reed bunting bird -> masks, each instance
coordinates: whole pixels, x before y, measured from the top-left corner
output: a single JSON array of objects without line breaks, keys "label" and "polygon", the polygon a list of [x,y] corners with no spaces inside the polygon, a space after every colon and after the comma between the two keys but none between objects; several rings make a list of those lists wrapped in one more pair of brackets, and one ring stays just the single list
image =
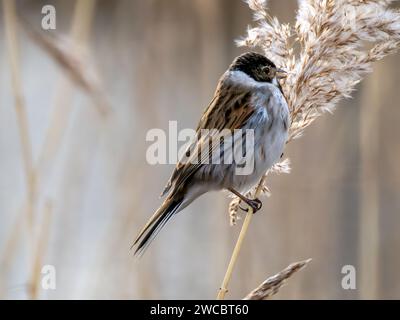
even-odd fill
[{"label": "reed bunting bird", "polygon": [[[237,196],[255,212],[261,208],[261,201],[257,199],[249,199],[243,195],[258,182],[270,167],[278,161],[281,156],[288,137],[290,118],[288,106],[279,82],[281,76],[284,71],[276,67],[274,63],[264,56],[253,52],[248,52],[237,57],[219,80],[214,96],[209,105],[205,110],[198,125],[196,139],[189,148],[185,155],[185,161],[181,159],[176,166],[162,194],[169,194],[161,206],[153,215],[137,236],[132,247],[137,246],[135,254],[143,252],[158,233],[173,216],[182,210],[201,195],[209,191],[218,190],[227,190]],[[235,151],[229,150],[230,146],[245,137],[244,132],[249,130],[253,133],[253,146],[245,151],[253,163],[251,172],[244,174],[237,174],[237,168],[240,164],[234,160],[227,163],[209,160],[219,160],[225,156],[228,151],[235,156]],[[222,147],[220,143],[211,142],[215,136],[227,138],[223,143],[222,149],[214,146]]]}]

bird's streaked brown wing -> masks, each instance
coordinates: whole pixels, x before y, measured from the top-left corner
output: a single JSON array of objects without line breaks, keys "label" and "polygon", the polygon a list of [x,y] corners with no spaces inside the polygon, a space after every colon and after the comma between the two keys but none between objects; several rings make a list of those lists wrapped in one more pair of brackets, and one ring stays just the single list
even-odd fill
[{"label": "bird's streaked brown wing", "polygon": [[[210,104],[206,109],[197,127],[196,134],[196,140],[188,149],[184,161],[180,160],[177,165],[162,194],[164,195],[174,186],[176,190],[178,186],[182,186],[187,179],[202,166],[207,156],[211,156],[214,147],[208,145],[215,135],[225,129],[232,131],[243,127],[251,116],[255,111],[255,107],[251,104],[252,94],[251,88],[240,86],[236,86],[233,84],[220,81],[214,96]],[[209,129],[208,134],[202,135],[202,129]],[[205,148],[209,148],[208,152],[201,152]],[[198,160],[199,155],[202,155],[202,159]]]}]

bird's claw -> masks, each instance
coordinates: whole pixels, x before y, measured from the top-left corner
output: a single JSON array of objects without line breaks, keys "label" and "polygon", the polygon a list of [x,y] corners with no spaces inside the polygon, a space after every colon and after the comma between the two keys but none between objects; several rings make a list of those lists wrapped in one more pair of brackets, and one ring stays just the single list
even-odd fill
[{"label": "bird's claw", "polygon": [[262,202],[257,198],[255,199],[253,199],[248,202],[250,203],[248,203],[253,210],[253,214],[255,213],[262,208]]},{"label": "bird's claw", "polygon": [[[262,202],[257,198],[255,199],[249,199],[247,203],[249,207],[251,207],[253,211],[253,214],[260,210],[262,207]],[[239,207],[240,209],[246,212],[250,211],[249,210],[249,208],[242,208],[240,205]]]}]

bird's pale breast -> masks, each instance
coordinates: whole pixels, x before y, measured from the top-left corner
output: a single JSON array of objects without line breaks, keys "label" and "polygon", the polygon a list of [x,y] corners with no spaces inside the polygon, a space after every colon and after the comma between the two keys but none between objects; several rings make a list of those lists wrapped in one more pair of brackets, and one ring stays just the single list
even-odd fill
[{"label": "bird's pale breast", "polygon": [[285,98],[279,89],[272,84],[265,84],[257,90],[253,97],[253,102],[258,110],[248,122],[245,129],[254,129],[254,151],[252,159],[254,167],[252,172],[247,175],[243,175],[237,174],[231,170],[230,174],[233,174],[232,184],[232,188],[236,189],[240,192],[246,192],[257,183],[266,172],[269,169],[279,160],[283,152],[288,136],[289,112]]}]

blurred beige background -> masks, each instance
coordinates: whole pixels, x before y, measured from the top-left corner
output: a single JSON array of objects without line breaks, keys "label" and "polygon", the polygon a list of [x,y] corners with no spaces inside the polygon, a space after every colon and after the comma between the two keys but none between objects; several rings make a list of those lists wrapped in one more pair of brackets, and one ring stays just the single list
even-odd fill
[{"label": "blurred beige background", "polygon": [[[163,231],[141,259],[134,258],[129,247],[134,236],[161,202],[158,197],[174,166],[170,165],[151,166],[146,161],[146,132],[153,128],[168,129],[168,120],[177,120],[179,129],[195,127],[203,110],[211,98],[217,81],[235,56],[244,51],[235,47],[233,40],[244,34],[251,21],[250,11],[242,0],[124,0],[95,2],[92,23],[89,12],[81,13],[88,23],[80,26],[74,8],[76,1],[46,1],[26,0],[17,2],[17,12],[39,29],[42,5],[53,4],[57,11],[57,30],[49,31],[67,38],[75,22],[77,40],[88,45],[90,60],[98,69],[106,96],[114,112],[105,120],[99,115],[92,99],[76,85],[45,51],[36,45],[20,27],[18,34],[22,93],[27,113],[33,162],[40,167],[37,180],[40,187],[31,202],[27,201],[27,187],[6,43],[3,12],[0,8],[0,294],[0,298],[85,299],[101,298],[106,299],[215,299],[241,225],[230,227],[227,209],[229,201],[224,193],[213,193],[199,199],[175,218]],[[284,154],[292,160],[292,174],[272,176],[268,184],[273,194],[253,220],[231,282],[229,298],[241,298],[265,279],[295,261],[312,258],[312,263],[287,283],[274,299],[319,299],[400,298],[400,232],[400,144],[399,72],[400,54],[386,59],[375,65],[375,71],[358,87],[353,99],[342,102],[333,115],[325,115],[309,128],[304,137],[290,144]],[[295,0],[280,1],[270,0],[271,13],[286,22],[293,21],[297,5]],[[56,290],[43,290],[40,286],[40,268],[47,264],[54,265],[57,273]],[[357,273],[357,290],[344,290],[341,285],[343,265],[354,265]],[[40,160],[45,140],[56,135],[57,127],[61,133],[52,159]],[[59,118],[54,130],[48,130],[54,114]],[[29,224],[29,211],[34,220]]]}]

